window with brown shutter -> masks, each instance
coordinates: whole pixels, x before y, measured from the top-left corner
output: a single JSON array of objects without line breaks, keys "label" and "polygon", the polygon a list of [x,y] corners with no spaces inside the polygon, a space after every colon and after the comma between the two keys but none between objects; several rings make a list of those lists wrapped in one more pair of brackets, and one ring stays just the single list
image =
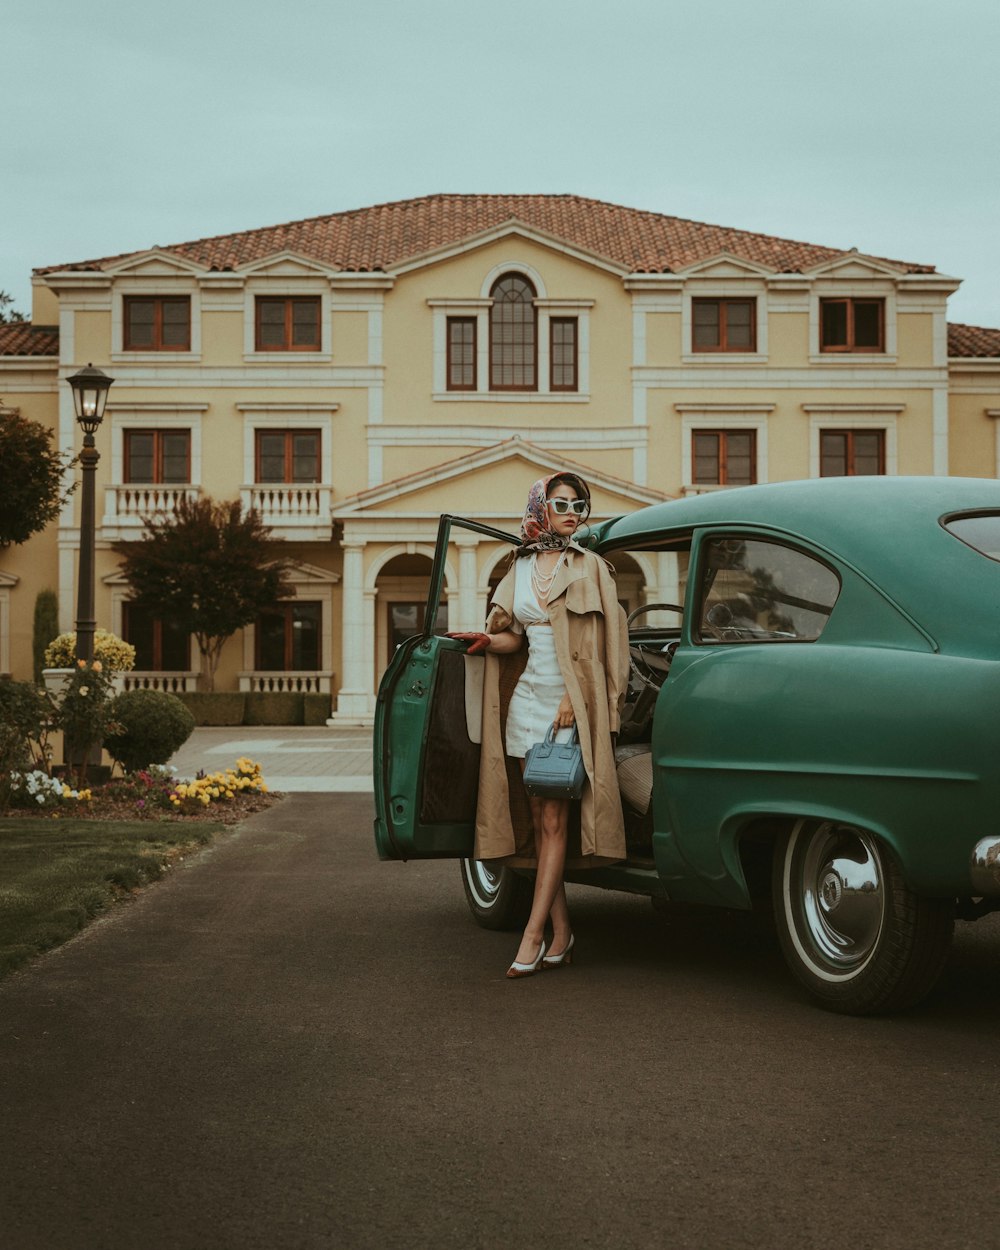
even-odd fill
[{"label": "window with brown shutter", "polygon": [[147,430],[129,429],[124,432],[124,479],[125,483],[156,484],[181,484],[190,482],[190,430]]},{"label": "window with brown shutter", "polygon": [[259,483],[316,483],[320,481],[320,462],[321,436],[319,430],[274,430],[260,429],[256,431],[255,466],[255,481]]},{"label": "window with brown shutter", "polygon": [[835,352],[854,353],[881,352],[885,350],[884,337],[885,303],[884,299],[860,298],[821,298],[820,303],[820,347],[822,352]]},{"label": "window with brown shutter", "polygon": [[477,389],[477,323],[475,317],[448,317],[447,322],[447,390],[468,390],[473,391]]},{"label": "window with brown shutter", "polygon": [[820,430],[820,477],[866,475],[880,475],[885,473],[885,432],[881,430]]},{"label": "window with brown shutter", "polygon": [[575,392],[578,388],[578,349],[577,318],[573,317],[562,318],[552,317],[550,321],[550,391]]},{"label": "window with brown shutter", "polygon": [[695,430],[692,436],[692,485],[749,485],[756,483],[756,432],[752,430]]},{"label": "window with brown shutter", "polygon": [[255,311],[255,350],[260,351],[318,351],[321,347],[321,301],[318,296],[272,297],[261,297],[256,298]]},{"label": "window with brown shutter", "polygon": [[698,298],[692,300],[692,351],[697,352],[754,352],[756,348],[756,299],[708,299]]},{"label": "window with brown shutter", "polygon": [[529,281],[519,274],[509,274],[500,278],[491,289],[492,304],[490,312],[490,390],[530,391],[537,389],[537,348],[535,290]]},{"label": "window with brown shutter", "polygon": [[124,326],[123,345],[125,351],[190,351],[190,297],[140,296],[125,296],[124,301]]}]

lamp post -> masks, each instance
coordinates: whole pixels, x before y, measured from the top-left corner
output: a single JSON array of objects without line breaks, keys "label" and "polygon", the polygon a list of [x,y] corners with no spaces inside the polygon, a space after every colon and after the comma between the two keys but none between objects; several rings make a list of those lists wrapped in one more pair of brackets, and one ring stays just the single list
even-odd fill
[{"label": "lamp post", "polygon": [[84,431],[84,443],[80,458],[82,473],[82,486],[76,632],[76,654],[78,660],[92,662],[95,625],[95,473],[100,457],[95,445],[94,434],[102,422],[109,389],[114,379],[88,363],[87,367],[68,378],[72,391],[77,422]]}]

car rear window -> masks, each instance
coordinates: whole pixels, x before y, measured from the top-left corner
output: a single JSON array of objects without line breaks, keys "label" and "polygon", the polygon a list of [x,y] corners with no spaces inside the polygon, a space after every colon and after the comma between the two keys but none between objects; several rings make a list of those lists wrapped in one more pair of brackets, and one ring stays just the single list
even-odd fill
[{"label": "car rear window", "polygon": [[747,536],[727,536],[710,538],[702,548],[701,598],[698,617],[698,639],[704,643],[814,642],[823,631],[841,590],[838,574],[814,557],[783,544]]},{"label": "car rear window", "polygon": [[964,543],[993,560],[1000,561],[1000,513],[995,512],[949,518],[943,522],[944,528]]}]

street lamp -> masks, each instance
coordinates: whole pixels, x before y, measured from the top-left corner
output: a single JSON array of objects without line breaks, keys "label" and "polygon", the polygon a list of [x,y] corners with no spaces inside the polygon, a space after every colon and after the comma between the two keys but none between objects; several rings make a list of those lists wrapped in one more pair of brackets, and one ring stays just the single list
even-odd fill
[{"label": "street lamp", "polygon": [[95,473],[100,457],[95,445],[94,434],[102,422],[109,389],[114,379],[88,363],[87,367],[67,378],[72,390],[77,422],[84,431],[84,442],[80,457],[82,473],[82,487],[76,633],[76,654],[78,660],[92,662],[95,625],[94,591],[95,567]]}]

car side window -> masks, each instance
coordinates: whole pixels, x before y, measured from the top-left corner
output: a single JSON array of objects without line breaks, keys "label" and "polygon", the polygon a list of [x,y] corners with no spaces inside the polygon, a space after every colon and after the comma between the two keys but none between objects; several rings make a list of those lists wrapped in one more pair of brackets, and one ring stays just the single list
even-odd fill
[{"label": "car side window", "polygon": [[797,642],[814,640],[820,637],[840,593],[840,579],[834,571],[815,557],[781,543],[749,537],[721,536],[710,538],[702,545],[700,599],[697,612],[697,639],[703,643]]}]

